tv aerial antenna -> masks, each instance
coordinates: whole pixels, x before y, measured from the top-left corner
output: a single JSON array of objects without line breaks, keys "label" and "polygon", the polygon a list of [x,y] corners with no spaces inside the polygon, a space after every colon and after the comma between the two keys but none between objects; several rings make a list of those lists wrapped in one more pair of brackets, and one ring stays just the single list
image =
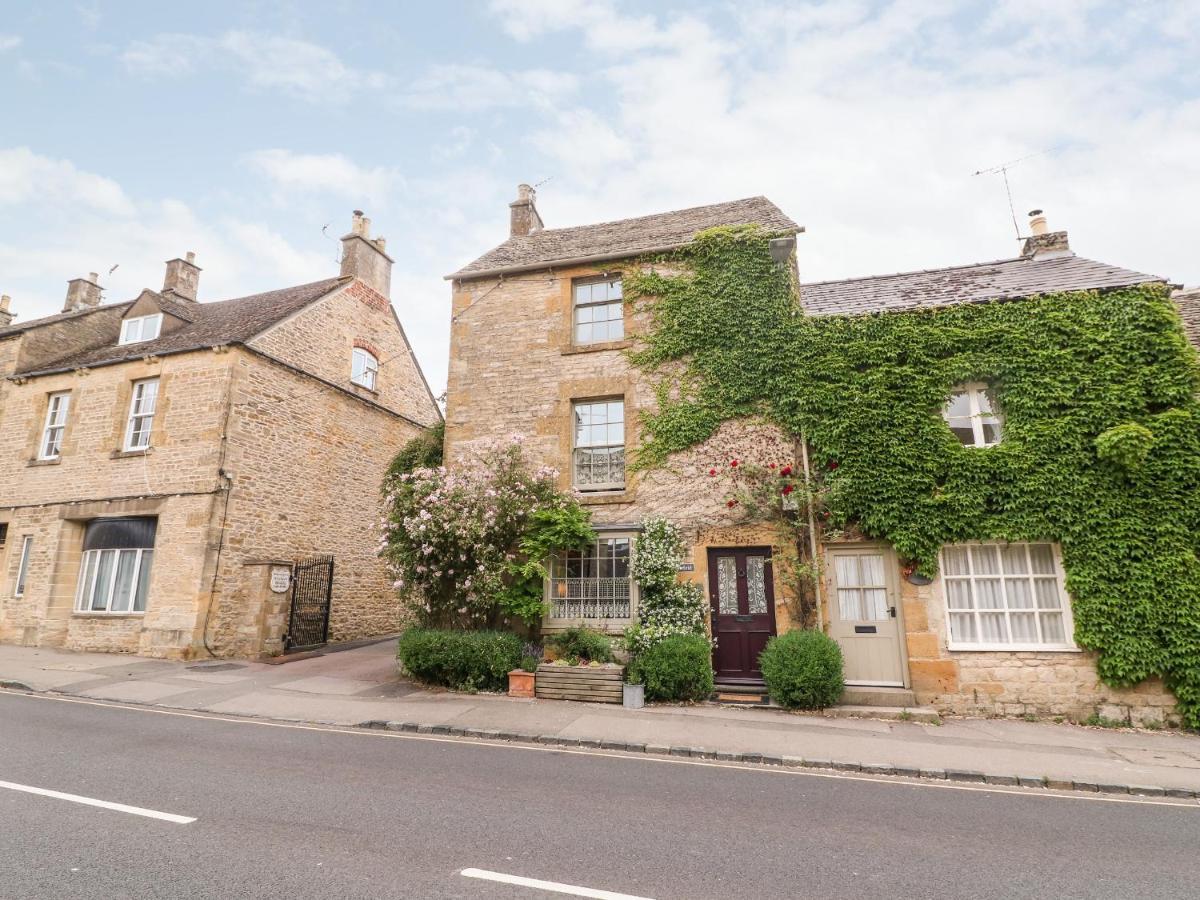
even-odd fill
[{"label": "tv aerial antenna", "polygon": [[1055,146],[987,168],[975,171],[973,176],[1001,174],[1003,180],[1014,230],[1017,240],[1022,238],[1015,211],[1008,174],[1008,170],[1027,160],[1050,153],[1060,148]]}]

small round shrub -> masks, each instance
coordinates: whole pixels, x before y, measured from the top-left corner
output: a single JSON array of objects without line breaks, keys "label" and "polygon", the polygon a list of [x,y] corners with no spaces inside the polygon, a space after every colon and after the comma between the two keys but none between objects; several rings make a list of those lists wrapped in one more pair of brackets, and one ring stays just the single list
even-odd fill
[{"label": "small round shrub", "polygon": [[597,631],[581,626],[568,628],[565,632],[545,638],[545,643],[556,650],[560,658],[571,659],[579,659],[604,663],[614,661],[611,639],[605,635]]},{"label": "small round shrub", "polygon": [[638,655],[631,664],[628,675],[631,682],[644,684],[646,699],[665,701],[697,701],[706,699],[713,692],[713,672],[711,664],[712,647],[705,636],[693,634],[681,634],[667,637]]},{"label": "small round shrub", "polygon": [[836,703],[844,688],[842,651],[835,641],[819,631],[806,629],[793,631],[772,638],[761,653],[759,663],[771,700],[787,708],[823,709]]},{"label": "small round shrub", "polygon": [[502,691],[507,689],[507,673],[521,665],[523,652],[523,641],[513,633],[494,631],[465,631],[442,629],[410,628],[401,635],[398,645],[398,657],[405,670],[418,680],[459,690],[475,691],[479,690]]}]

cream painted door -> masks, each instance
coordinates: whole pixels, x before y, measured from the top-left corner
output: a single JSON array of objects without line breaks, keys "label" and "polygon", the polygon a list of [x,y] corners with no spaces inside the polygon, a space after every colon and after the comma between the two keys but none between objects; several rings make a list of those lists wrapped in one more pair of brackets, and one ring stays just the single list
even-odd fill
[{"label": "cream painted door", "polygon": [[895,558],[889,549],[877,546],[827,548],[827,563],[830,581],[830,634],[842,648],[845,664],[845,680],[848,685],[905,686],[905,668],[902,644],[903,634],[899,619],[898,574]]}]

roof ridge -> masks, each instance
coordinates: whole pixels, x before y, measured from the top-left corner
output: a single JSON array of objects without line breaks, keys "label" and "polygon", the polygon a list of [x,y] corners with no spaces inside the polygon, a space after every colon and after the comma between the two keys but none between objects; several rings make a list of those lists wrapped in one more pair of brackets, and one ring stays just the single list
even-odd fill
[{"label": "roof ridge", "polygon": [[762,194],[748,197],[744,197],[733,200],[700,205],[619,219],[550,228],[543,228],[528,235],[510,236],[509,241],[516,237],[532,237],[536,235],[582,228],[586,229],[597,228],[612,225],[622,225],[634,222],[694,212],[703,210],[729,206],[750,201],[764,201],[772,203]]},{"label": "roof ridge", "polygon": [[[873,275],[854,276],[849,278],[829,279],[818,281],[801,281],[801,287],[851,283],[872,280],[881,280],[915,275],[930,274],[947,271],[951,271],[1023,261],[1033,261],[1033,257],[1024,257],[1018,256],[987,261],[932,268],[911,270]],[[1071,257],[1055,257],[1060,259],[1075,258],[1084,259],[1073,254]],[[1045,262],[1052,261],[1043,259],[1039,262]]]}]

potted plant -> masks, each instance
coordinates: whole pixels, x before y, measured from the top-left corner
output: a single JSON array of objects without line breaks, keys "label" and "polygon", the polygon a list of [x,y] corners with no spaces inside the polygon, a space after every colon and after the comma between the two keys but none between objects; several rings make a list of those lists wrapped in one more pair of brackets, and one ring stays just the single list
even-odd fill
[{"label": "potted plant", "polygon": [[632,675],[629,680],[623,684],[622,691],[622,702],[624,707],[630,709],[640,709],[644,707],[645,701],[645,686],[637,675]]},{"label": "potted plant", "polygon": [[533,645],[525,645],[520,668],[509,671],[508,676],[509,685],[507,694],[512,697],[531,699],[535,697],[535,684],[536,672],[541,656],[540,648]]}]

